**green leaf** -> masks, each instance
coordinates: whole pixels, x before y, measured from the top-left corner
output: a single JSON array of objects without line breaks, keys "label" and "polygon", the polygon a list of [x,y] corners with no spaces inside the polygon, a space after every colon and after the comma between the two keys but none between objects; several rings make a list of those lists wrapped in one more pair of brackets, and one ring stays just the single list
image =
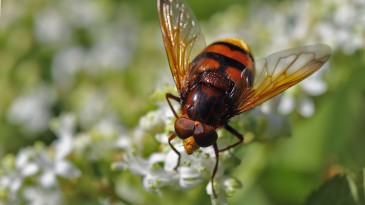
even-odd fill
[{"label": "green leaf", "polygon": [[344,174],[346,175],[337,175],[331,179],[323,183],[319,189],[315,191],[307,198],[306,205],[361,205],[365,204],[364,195],[364,170],[363,172]]}]

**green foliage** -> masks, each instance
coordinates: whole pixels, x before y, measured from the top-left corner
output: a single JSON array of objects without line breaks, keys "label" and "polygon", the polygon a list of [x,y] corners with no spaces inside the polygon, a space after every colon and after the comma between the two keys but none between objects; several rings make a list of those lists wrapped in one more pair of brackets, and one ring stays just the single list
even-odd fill
[{"label": "green foliage", "polygon": [[364,171],[355,174],[337,175],[331,179],[327,181],[322,185],[307,198],[306,205],[339,205],[345,204],[352,205],[360,205],[365,204],[364,181]]}]

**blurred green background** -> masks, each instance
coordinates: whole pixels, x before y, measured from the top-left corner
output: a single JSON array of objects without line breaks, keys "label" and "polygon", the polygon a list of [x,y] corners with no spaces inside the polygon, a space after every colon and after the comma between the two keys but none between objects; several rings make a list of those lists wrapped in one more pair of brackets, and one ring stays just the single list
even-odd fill
[{"label": "blurred green background", "polygon": [[[50,121],[65,113],[74,113],[77,117],[76,132],[91,130],[100,119],[111,117],[127,132],[137,126],[140,117],[156,107],[150,95],[167,84],[173,84],[162,41],[157,14],[156,0],[120,0],[87,1],[25,0],[18,1],[2,0],[0,29],[0,156],[16,155],[20,149],[41,142],[47,147],[58,138],[49,127]],[[308,196],[326,180],[329,172],[358,173],[365,165],[365,3],[361,1],[266,1],[212,0],[208,1],[189,1],[199,21],[208,44],[222,37],[239,37],[246,40],[257,57],[262,57],[285,48],[314,43],[325,43],[331,46],[333,53],[328,67],[321,78],[327,85],[327,91],[323,95],[311,97],[315,106],[315,113],[308,119],[293,111],[288,116],[292,126],[292,136],[263,142],[254,142],[239,148],[237,155],[242,157],[242,163],[232,174],[243,182],[243,188],[228,200],[230,204],[282,204],[303,204]],[[122,200],[114,184],[106,183],[106,188],[97,186],[90,188],[82,186],[69,190],[70,184],[62,182],[66,204],[98,204],[91,195],[95,194],[101,198],[115,196],[115,203],[136,204],[146,204],[151,201],[160,204],[211,204],[205,192],[205,183],[190,191],[163,190],[163,195],[159,196],[144,191],[139,177],[129,173],[118,177],[133,184],[140,194],[139,201]],[[109,181],[113,177],[117,178],[118,173],[106,175],[92,173],[82,169],[84,165],[77,166],[89,180]],[[109,150],[107,156],[101,160],[90,162],[95,166],[104,166],[103,170],[109,168],[112,160],[106,158],[113,155],[113,150]]]}]

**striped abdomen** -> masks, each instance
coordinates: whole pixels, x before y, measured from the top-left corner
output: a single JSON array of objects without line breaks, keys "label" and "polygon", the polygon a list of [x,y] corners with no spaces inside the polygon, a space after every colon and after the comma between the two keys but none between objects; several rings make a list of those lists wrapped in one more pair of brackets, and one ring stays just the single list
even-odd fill
[{"label": "striped abdomen", "polygon": [[[225,124],[228,119],[234,115],[234,111],[239,102],[238,101],[242,93],[246,88],[252,85],[254,71],[252,67],[246,67],[252,63],[253,59],[247,46],[243,41],[236,39],[227,39],[212,44],[205,48],[193,61],[191,65],[192,67],[189,76],[186,92],[181,94],[183,102],[182,109],[183,115],[187,115],[189,118],[203,122],[214,127],[218,127]],[[246,75],[249,75],[249,81],[244,81],[242,77],[242,70],[247,69]]]}]

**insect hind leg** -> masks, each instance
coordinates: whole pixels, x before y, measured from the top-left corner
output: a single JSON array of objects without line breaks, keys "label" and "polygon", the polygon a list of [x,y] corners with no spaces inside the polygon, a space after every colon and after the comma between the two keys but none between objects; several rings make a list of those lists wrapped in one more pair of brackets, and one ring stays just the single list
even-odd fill
[{"label": "insect hind leg", "polygon": [[216,162],[211,176],[211,183],[213,195],[214,198],[217,198],[217,196],[214,186],[214,179],[218,169],[219,157],[219,152],[218,148],[217,143],[214,143],[213,146],[216,158]]},{"label": "insect hind leg", "polygon": [[180,98],[172,94],[168,93],[166,93],[166,99],[170,107],[170,108],[172,111],[175,117],[178,118],[177,114],[172,105],[170,99],[172,99],[180,103]]}]

